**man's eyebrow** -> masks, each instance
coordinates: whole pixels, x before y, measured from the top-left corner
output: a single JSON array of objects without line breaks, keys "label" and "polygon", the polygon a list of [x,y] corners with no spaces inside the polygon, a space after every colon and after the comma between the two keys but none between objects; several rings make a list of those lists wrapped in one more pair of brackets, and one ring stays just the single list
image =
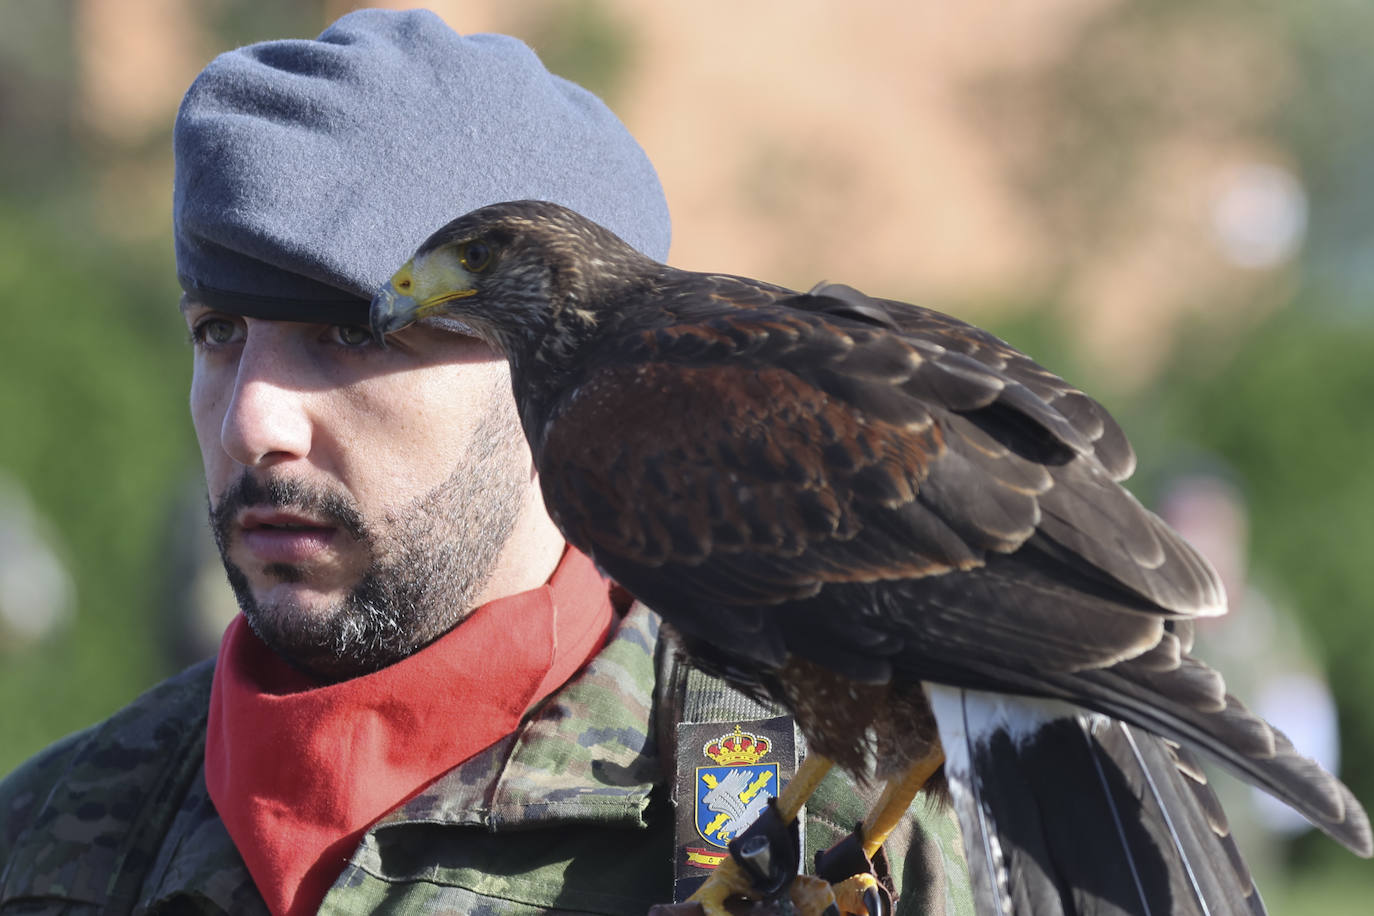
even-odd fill
[{"label": "man's eyebrow", "polygon": [[180,298],[178,306],[180,311],[183,316],[187,316],[191,311],[198,310],[213,311],[212,307],[204,301],[198,298],[193,297],[191,294],[183,292]]}]

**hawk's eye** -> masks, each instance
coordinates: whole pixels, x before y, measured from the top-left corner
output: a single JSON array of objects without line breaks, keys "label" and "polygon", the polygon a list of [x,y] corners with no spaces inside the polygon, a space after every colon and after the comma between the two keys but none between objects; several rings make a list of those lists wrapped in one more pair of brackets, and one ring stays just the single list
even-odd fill
[{"label": "hawk's eye", "polygon": [[471,272],[481,272],[489,265],[492,255],[492,250],[485,242],[478,240],[462,243],[458,252],[460,262],[464,268]]}]

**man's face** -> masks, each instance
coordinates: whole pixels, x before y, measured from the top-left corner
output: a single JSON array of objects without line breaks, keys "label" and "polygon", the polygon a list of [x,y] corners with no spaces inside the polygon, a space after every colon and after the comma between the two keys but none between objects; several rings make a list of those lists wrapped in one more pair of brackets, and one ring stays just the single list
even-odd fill
[{"label": "man's face", "polygon": [[443,634],[471,610],[498,561],[503,546],[535,493],[528,450],[519,429],[505,362],[480,341],[432,328],[414,326],[378,348],[364,328],[260,320],[231,315],[188,302],[183,308],[195,351],[190,407],[205,466],[213,529],[232,585],[254,632],[293,664],[324,679],[345,679],[389,665]]}]

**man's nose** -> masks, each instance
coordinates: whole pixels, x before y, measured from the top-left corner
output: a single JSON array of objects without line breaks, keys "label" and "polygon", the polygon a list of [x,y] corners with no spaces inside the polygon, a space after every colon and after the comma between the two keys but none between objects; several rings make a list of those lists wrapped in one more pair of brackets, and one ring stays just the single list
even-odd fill
[{"label": "man's nose", "polygon": [[290,356],[279,341],[254,339],[251,334],[241,354],[231,400],[224,416],[221,433],[222,444],[227,454],[240,464],[251,467],[269,465],[304,457],[310,452],[313,424],[309,408],[310,393],[294,383]]}]

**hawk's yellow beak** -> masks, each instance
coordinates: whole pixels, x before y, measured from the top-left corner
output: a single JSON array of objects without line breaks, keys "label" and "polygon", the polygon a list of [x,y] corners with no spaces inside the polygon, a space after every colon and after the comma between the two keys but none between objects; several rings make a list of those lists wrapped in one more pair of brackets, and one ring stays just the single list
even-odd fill
[{"label": "hawk's yellow beak", "polygon": [[477,291],[471,284],[471,276],[459,266],[446,270],[435,270],[432,264],[417,265],[413,259],[401,267],[373,298],[368,320],[374,339],[380,344],[385,345],[385,336],[424,318],[445,313],[447,303],[475,295]]}]

